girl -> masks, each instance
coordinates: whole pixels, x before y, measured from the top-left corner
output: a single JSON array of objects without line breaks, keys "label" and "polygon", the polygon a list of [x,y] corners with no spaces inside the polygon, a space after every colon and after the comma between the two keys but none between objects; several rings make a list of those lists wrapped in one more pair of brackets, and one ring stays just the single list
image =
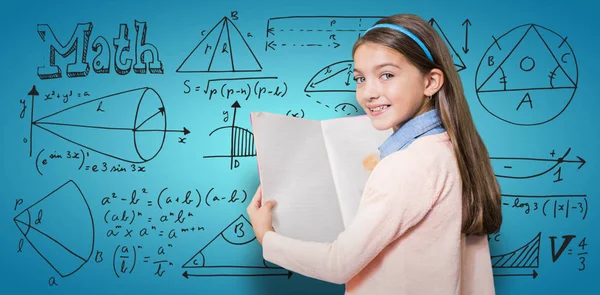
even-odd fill
[{"label": "girl", "polygon": [[357,214],[348,228],[331,243],[319,243],[295,240],[276,233],[271,224],[271,210],[276,203],[272,200],[261,205],[262,193],[260,186],[247,210],[258,241],[263,247],[263,255],[265,259],[289,270],[311,277],[334,283],[346,283],[346,294],[495,294],[487,234],[498,231],[502,222],[500,189],[493,172],[487,150],[474,125],[459,77],[446,44],[429,24],[417,16],[402,14],[381,19],[354,44],[353,51],[356,99],[378,130],[393,128],[394,132],[380,147],[380,161],[375,167],[367,181]]}]

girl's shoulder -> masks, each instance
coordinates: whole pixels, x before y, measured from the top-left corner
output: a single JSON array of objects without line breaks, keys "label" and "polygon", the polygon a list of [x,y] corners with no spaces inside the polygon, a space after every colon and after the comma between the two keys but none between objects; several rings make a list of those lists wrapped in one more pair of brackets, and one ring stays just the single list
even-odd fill
[{"label": "girl's shoulder", "polygon": [[456,158],[447,132],[437,134],[424,136],[417,139],[404,149],[393,153],[381,160],[375,167],[372,172],[372,178],[378,178],[384,181],[387,179],[393,179],[399,176],[408,174],[433,176],[431,175],[454,173],[459,170],[457,170]]},{"label": "girl's shoulder", "polygon": [[390,154],[378,163],[373,170],[366,185],[365,191],[369,191],[373,195],[377,192],[393,196],[400,196],[417,194],[425,194],[436,197],[446,187],[450,187],[452,183],[458,183],[460,179],[460,174],[452,146],[447,133],[423,136],[417,139],[404,149]]},{"label": "girl's shoulder", "polygon": [[429,135],[417,138],[408,146],[406,148],[391,154],[382,160],[379,164],[388,165],[395,165],[400,163],[407,164],[415,164],[422,167],[427,167],[430,165],[439,164],[445,160],[453,160],[455,156],[452,144],[446,131],[438,134]]}]

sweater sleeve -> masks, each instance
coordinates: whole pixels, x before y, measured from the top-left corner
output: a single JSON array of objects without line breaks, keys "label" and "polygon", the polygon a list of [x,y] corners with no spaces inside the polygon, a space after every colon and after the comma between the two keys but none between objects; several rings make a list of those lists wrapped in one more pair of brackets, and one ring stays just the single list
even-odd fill
[{"label": "sweater sleeve", "polygon": [[346,283],[379,254],[386,246],[424,218],[432,207],[441,189],[433,185],[444,186],[433,178],[441,172],[439,166],[426,163],[426,157],[421,157],[401,151],[387,157],[376,166],[366,184],[356,216],[345,230],[339,234],[335,241],[328,243],[302,241],[284,236],[275,232],[267,232],[263,238],[263,255],[265,259],[282,267],[306,276],[338,284]]}]

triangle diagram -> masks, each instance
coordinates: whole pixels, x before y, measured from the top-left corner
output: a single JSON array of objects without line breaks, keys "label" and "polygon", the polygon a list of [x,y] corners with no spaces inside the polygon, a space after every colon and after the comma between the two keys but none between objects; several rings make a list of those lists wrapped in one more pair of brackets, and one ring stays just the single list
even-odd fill
[{"label": "triangle diagram", "polygon": [[466,69],[466,67],[462,59],[458,53],[456,51],[454,47],[445,34],[435,19],[432,18],[429,22],[436,30],[441,37],[443,38],[449,49],[454,64],[456,68],[457,72],[459,72],[465,69]]},{"label": "triangle diagram", "polygon": [[250,222],[242,215],[241,215],[226,227],[183,265],[182,268],[192,269],[189,275],[186,271],[185,276],[245,276],[268,275],[287,275],[288,271],[263,259],[261,250],[257,243],[252,243],[256,239]]},{"label": "triangle diagram", "polygon": [[[490,76],[485,79],[482,85],[478,88],[478,92],[514,91],[519,90],[540,90],[560,88],[576,88],[575,83],[558,62],[555,55],[549,47],[547,43],[534,25],[529,25],[526,31],[512,48],[507,48],[505,41],[503,45],[509,53],[492,73]],[[496,42],[501,43],[503,36]]]},{"label": "triangle diagram", "polygon": [[242,34],[232,21],[225,16],[214,26],[186,58],[175,72],[248,72],[261,71],[262,67],[248,44]]}]

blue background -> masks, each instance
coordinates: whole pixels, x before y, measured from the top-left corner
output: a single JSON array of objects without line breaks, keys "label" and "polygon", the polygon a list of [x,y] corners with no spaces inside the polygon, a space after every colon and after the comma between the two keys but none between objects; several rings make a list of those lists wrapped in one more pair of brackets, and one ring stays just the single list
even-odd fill
[{"label": "blue background", "polygon": [[[231,125],[250,130],[249,113],[255,110],[321,119],[363,114],[345,103],[355,104],[353,86],[340,85],[340,75],[320,83],[316,90],[338,90],[326,92],[307,92],[304,87],[327,76],[323,70],[330,64],[333,72],[343,69],[351,58],[351,45],[361,32],[379,17],[397,13],[416,13],[428,21],[433,17],[466,66],[460,73],[474,120],[489,150],[504,195],[504,223],[499,235],[490,236],[497,294],[594,294],[592,278],[598,278],[598,231],[592,228],[598,223],[597,146],[600,142],[593,118],[600,104],[595,96],[598,43],[591,21],[595,9],[582,0],[550,4],[546,1],[508,1],[499,2],[431,0],[424,4],[418,1],[301,1],[290,3],[279,1],[103,1],[40,1],[3,4],[0,16],[3,102],[0,119],[3,127],[2,172],[0,271],[3,294],[98,294],[135,293],[154,294],[195,292],[206,294],[342,294],[345,288],[276,269],[243,270],[247,274],[278,274],[255,276],[192,276],[201,273],[223,274],[228,271],[183,267],[218,234],[237,237],[242,245],[219,243],[204,258],[230,267],[261,264],[261,249],[244,219],[246,207],[258,184],[255,156],[219,159],[206,156],[231,155]],[[508,83],[536,87],[545,83],[558,63],[575,83],[565,90],[530,91],[533,108],[527,103],[515,110],[527,89],[490,94],[476,90],[499,64],[488,66],[488,54],[497,54],[494,38],[509,50],[530,26],[513,28],[532,23],[550,47],[544,49],[534,35],[503,67]],[[38,35],[38,24],[48,24],[60,42],[66,44],[79,23],[93,23],[86,55],[91,70],[86,77],[67,78],[66,64],[74,61],[75,53],[66,58],[55,55],[64,77],[40,80],[36,68],[49,64],[51,46]],[[254,72],[233,72],[226,60],[215,60],[213,65],[230,71],[194,73],[176,71],[204,37],[201,32],[226,23],[230,32],[233,56],[238,69],[260,69]],[[127,24],[131,51],[122,58],[134,58],[136,20],[146,23],[145,42],[155,46],[164,74],[118,74],[114,69],[115,49],[113,39],[119,38],[119,24]],[[110,73],[98,74],[91,69],[95,55],[91,42],[101,36],[107,40],[112,54]],[[284,93],[226,97],[204,94],[207,84],[213,89],[253,88],[257,82],[268,91],[286,89]],[[54,124],[75,124],[129,129],[136,113],[148,119],[163,101],[165,112],[149,119],[146,133],[129,130],[86,128]],[[138,108],[141,92],[105,97],[146,86],[158,93]],[[124,172],[92,172],[93,164],[101,170],[107,166],[126,168]],[[59,134],[88,148],[65,140],[37,126],[53,126]],[[38,92],[32,120],[30,91],[34,84]],[[136,156],[132,132],[141,155],[158,154],[147,162]],[[300,32],[301,28],[320,30],[337,29],[335,41],[324,31]],[[563,61],[548,56],[548,50],[568,54]],[[521,59],[528,70],[532,58],[536,62],[534,71],[519,71]],[[331,16],[326,18],[268,19],[288,16]],[[232,81],[207,81],[212,79],[278,77]],[[56,112],[95,99],[99,100],[73,108],[59,116]],[[132,162],[140,161],[135,167],[144,166],[145,172],[131,172]],[[101,99],[106,112],[102,116],[95,111]],[[73,92],[66,103],[55,95]],[[504,254],[529,255],[528,262]],[[30,123],[46,116],[46,125]],[[129,205],[134,190],[139,203]],[[192,205],[183,202],[188,191]],[[236,100],[240,105],[234,114],[232,106]],[[275,30],[267,34],[267,22]],[[30,158],[30,128],[33,141]],[[145,227],[149,235],[138,235]],[[242,35],[249,47],[239,42]],[[65,244],[71,253],[55,243]],[[565,37],[570,49],[561,44]],[[66,157],[79,153],[77,160]],[[177,222],[180,211],[185,220]],[[569,84],[561,75],[562,86]],[[184,127],[192,133],[179,133]],[[71,269],[75,273],[61,278]],[[112,230],[118,236],[106,236]]]}]

